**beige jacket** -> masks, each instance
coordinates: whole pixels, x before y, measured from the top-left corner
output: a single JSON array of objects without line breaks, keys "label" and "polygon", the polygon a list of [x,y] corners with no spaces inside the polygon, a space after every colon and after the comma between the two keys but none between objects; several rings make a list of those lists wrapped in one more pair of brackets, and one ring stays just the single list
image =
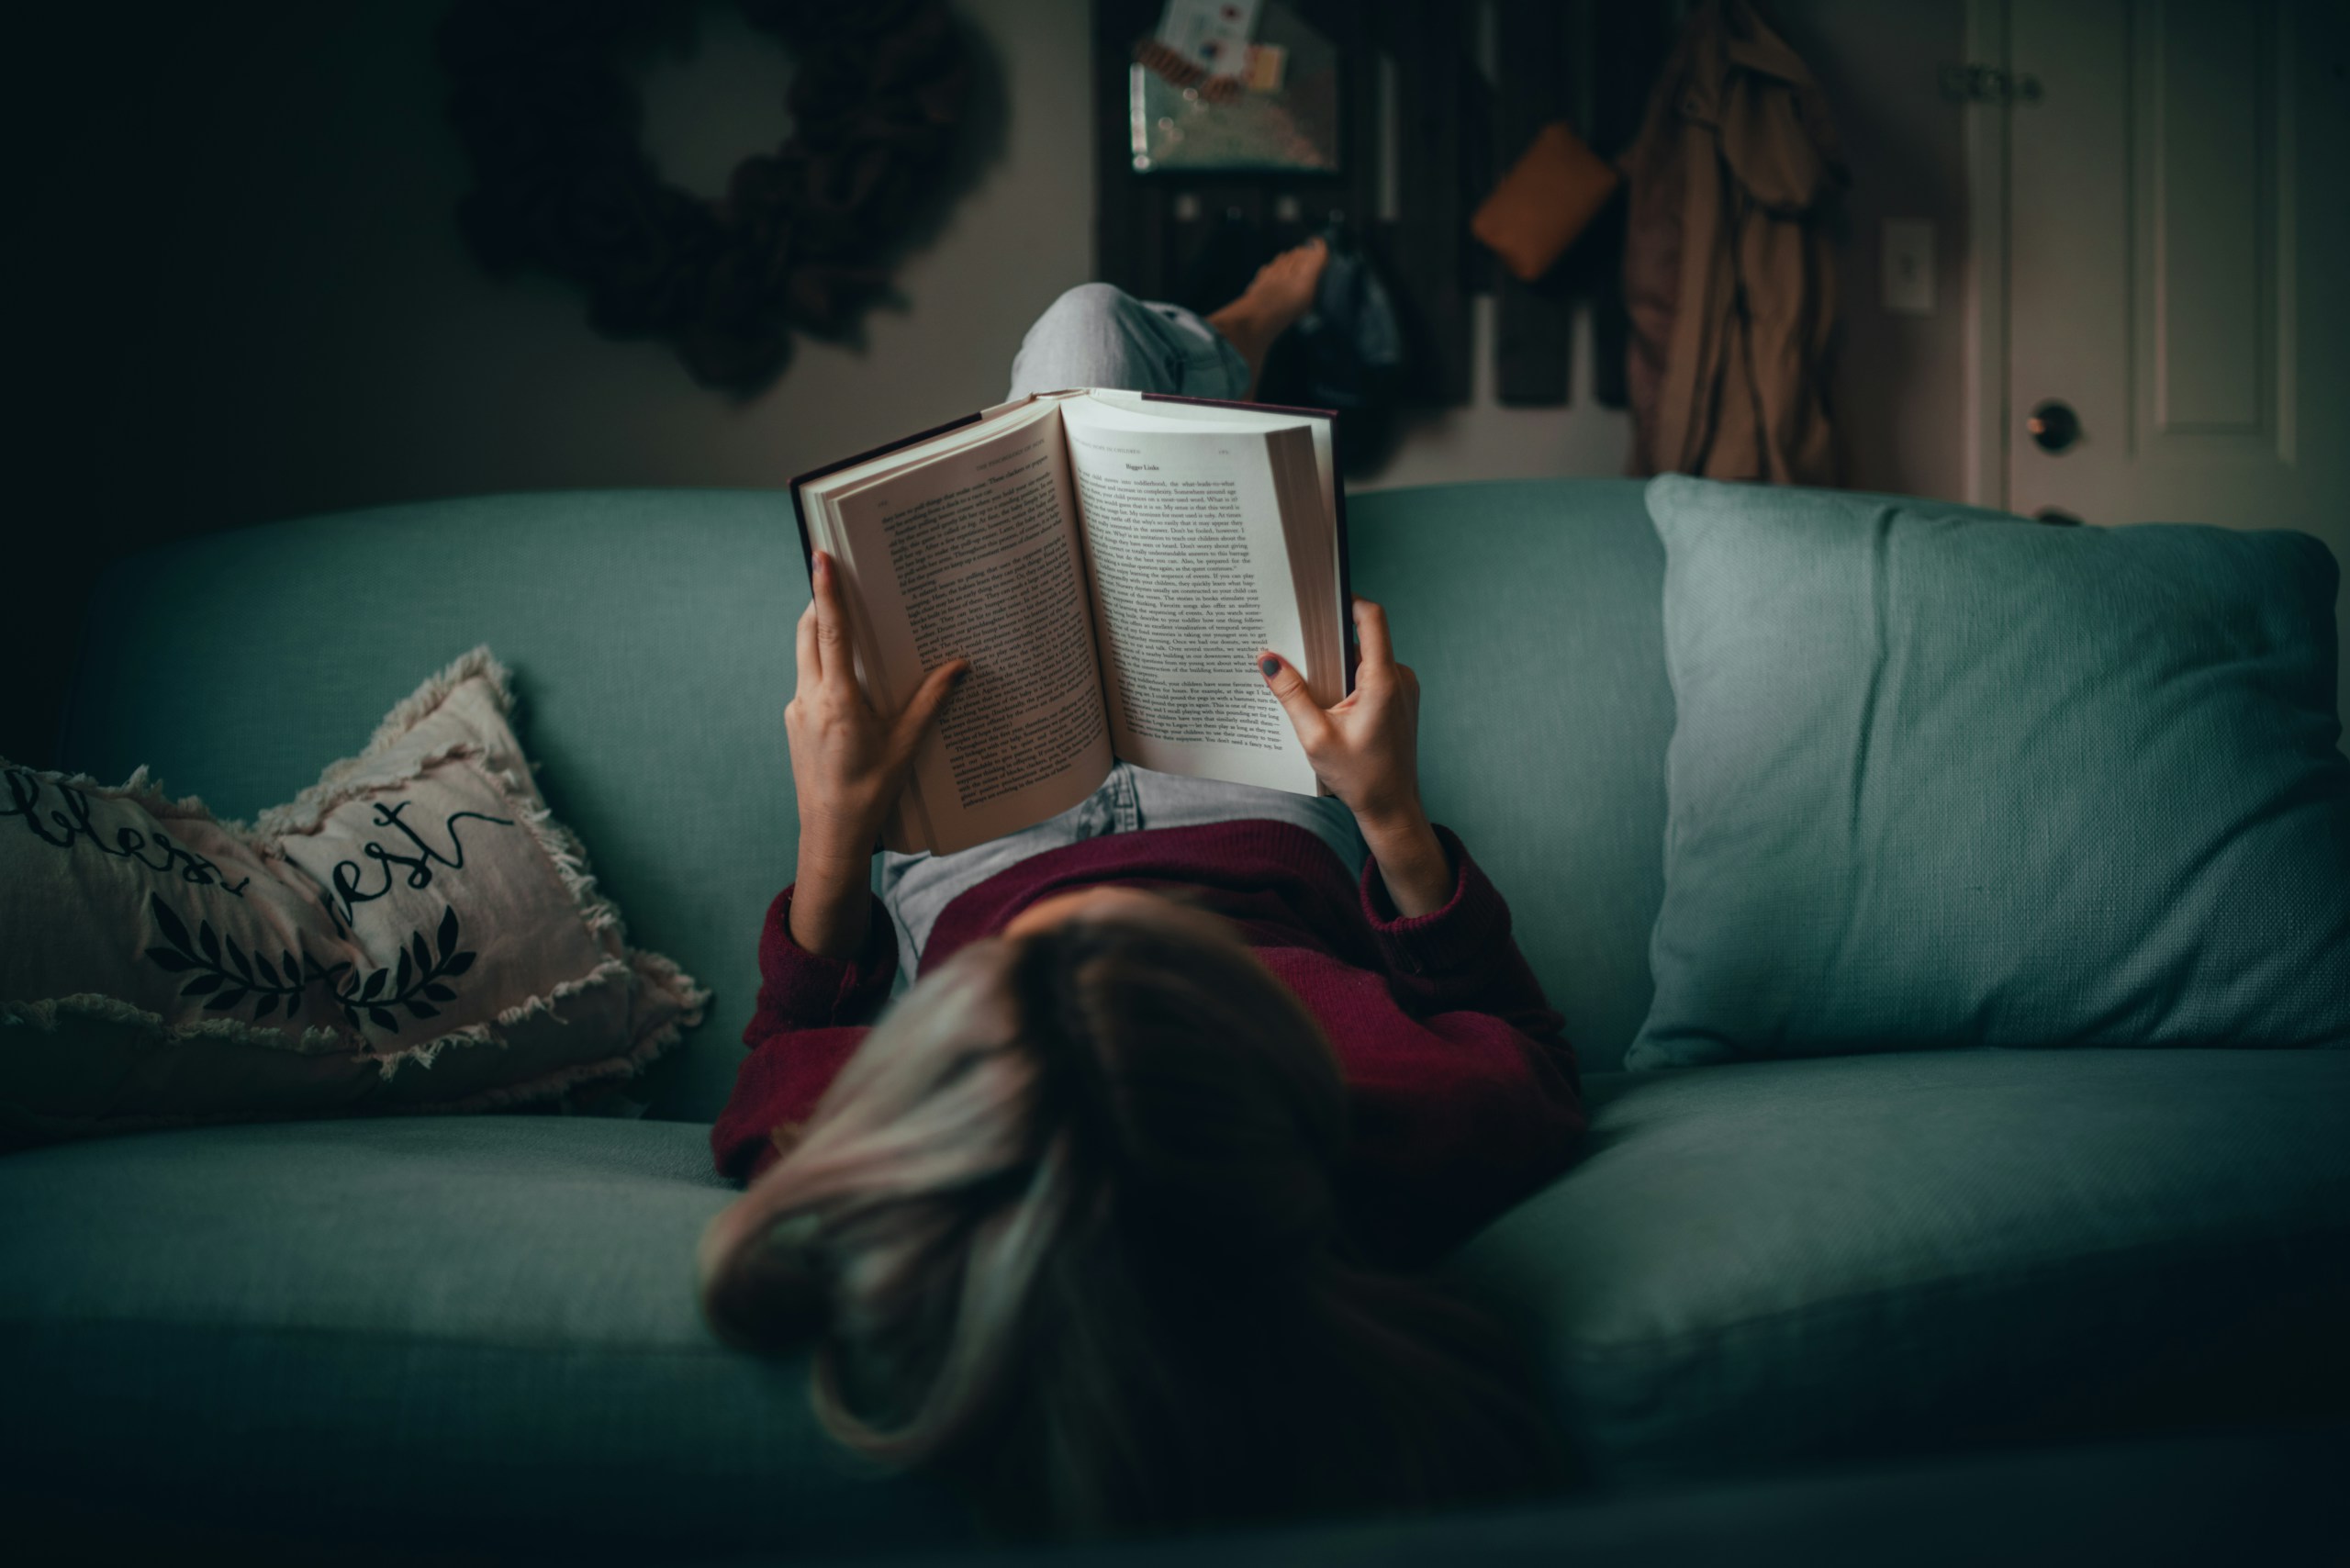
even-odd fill
[{"label": "beige jacket", "polygon": [[1651,97],[1640,136],[1621,160],[1630,193],[1623,280],[1631,330],[1627,379],[1635,424],[1634,474],[1676,471],[1721,478],[1832,486],[1839,478],[1828,403],[1829,358],[1834,318],[1833,263],[1819,209],[1825,197],[1848,179],[1821,94],[1803,62],[1762,21],[1748,0],[1705,0],[1694,9]]}]

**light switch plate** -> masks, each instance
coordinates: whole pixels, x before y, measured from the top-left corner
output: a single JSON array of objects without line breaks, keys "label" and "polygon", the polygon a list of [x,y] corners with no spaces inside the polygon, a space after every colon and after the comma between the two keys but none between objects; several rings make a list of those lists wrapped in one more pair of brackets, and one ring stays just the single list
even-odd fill
[{"label": "light switch plate", "polygon": [[1882,224],[1881,305],[1887,314],[1930,316],[1935,312],[1935,226],[1930,219],[1887,218]]}]

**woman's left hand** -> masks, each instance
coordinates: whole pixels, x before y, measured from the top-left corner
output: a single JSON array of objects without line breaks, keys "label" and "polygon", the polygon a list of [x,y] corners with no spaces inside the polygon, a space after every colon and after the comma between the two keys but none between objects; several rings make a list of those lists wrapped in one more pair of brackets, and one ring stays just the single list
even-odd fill
[{"label": "woman's left hand", "polygon": [[848,872],[862,884],[877,836],[907,782],[916,747],[955,684],[971,666],[959,657],[934,669],[901,711],[887,718],[878,712],[856,681],[846,600],[833,559],[818,551],[812,563],[813,596],[797,626],[798,687],[785,716],[800,823],[800,857],[803,878],[813,866]]}]

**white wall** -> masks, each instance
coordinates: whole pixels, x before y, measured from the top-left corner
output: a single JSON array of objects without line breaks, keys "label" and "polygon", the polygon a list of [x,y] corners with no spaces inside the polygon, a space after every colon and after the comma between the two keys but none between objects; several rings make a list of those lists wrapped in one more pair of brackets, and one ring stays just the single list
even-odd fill
[{"label": "white wall", "polygon": [[[898,303],[870,315],[861,349],[801,341],[777,385],[744,404],[697,387],[659,342],[611,343],[589,330],[578,292],[547,278],[491,281],[461,244],[451,213],[467,181],[429,46],[440,7],[392,0],[353,0],[332,7],[256,6],[198,33],[206,57],[163,84],[187,96],[166,109],[185,188],[158,241],[151,353],[117,416],[138,435],[149,511],[173,532],[392,500],[514,488],[617,486],[775,486],[804,468],[996,398],[1024,324],[1058,292],[1090,275],[1092,169],[1086,0],[957,0],[1001,73],[1002,102],[980,116],[991,151],[935,238],[898,273]],[[1957,48],[1958,0],[1888,9],[1856,0],[1785,0],[1786,25],[1827,80],[1855,151],[1854,235],[1848,251],[1846,386],[1871,392],[1841,399],[1863,485],[1957,494],[1959,273],[1964,241],[1955,110],[1931,95],[1932,62]],[[1621,470],[1629,425],[1591,398],[1590,337],[1578,330],[1573,401],[1560,409],[1504,409],[1494,402],[1489,300],[1481,309],[1475,405],[1416,420],[1379,485]],[[783,134],[784,56],[723,6],[700,10],[701,54],[648,79],[648,141],[674,178],[713,194],[736,159]],[[1928,321],[1885,318],[1874,303],[1874,218],[1888,212],[1943,218],[1946,309]]]},{"label": "white wall", "polygon": [[[1846,483],[1852,487],[1955,499],[1964,497],[1965,303],[1969,259],[1963,106],[1940,95],[1937,69],[1964,60],[1964,0],[1767,0],[1765,9],[1819,80],[1836,122],[1852,175],[1842,209],[1838,262],[1842,336],[1831,412],[1844,446]],[[1879,274],[1883,221],[1886,218],[1928,218],[1936,225],[1937,300],[1932,316],[1893,315],[1882,307]]]},{"label": "white wall", "polygon": [[[1000,144],[933,241],[896,274],[898,302],[870,314],[862,349],[800,341],[780,382],[743,404],[694,386],[670,350],[656,342],[612,343],[588,329],[580,293],[547,278],[493,282],[463,246],[452,216],[468,172],[443,110],[446,85],[429,51],[441,6],[407,0],[350,0],[214,29],[178,133],[189,189],[166,232],[152,356],[120,412],[153,470],[151,501],[194,528],[392,500],[518,488],[621,486],[776,486],[805,468],[996,398],[1025,322],[1091,269],[1091,160],[1086,0],[958,0],[996,62],[1013,114],[992,111]],[[725,6],[701,8],[701,59],[671,66],[649,84],[648,140],[674,178],[714,195],[734,161],[783,134],[788,60]]]},{"label": "white wall", "polygon": [[[46,590],[1,626],[0,752],[43,762],[86,588],[109,556],[181,534],[325,510],[478,492],[580,486],[779,486],[795,472],[994,399],[1026,321],[1091,267],[1092,166],[1088,0],[954,0],[991,62],[968,187],[934,238],[897,273],[897,302],[870,314],[861,347],[800,342],[781,381],[745,403],[697,388],[664,345],[608,342],[588,329],[579,292],[548,278],[492,281],[462,245],[453,210],[469,181],[431,49],[442,0],[243,0],[232,6],[39,7],[23,17],[16,95],[29,138],[11,196],[16,243],[0,253],[17,310],[6,330],[25,409],[10,431],[28,477],[13,566]],[[1957,51],[1963,1],[1773,0],[1836,98],[1858,172],[1843,386],[1858,483],[1957,495],[1961,203],[1955,191],[1956,113],[1932,96],[1931,62]],[[1379,485],[1622,470],[1628,424],[1591,398],[1590,339],[1578,331],[1572,403],[1558,409],[1501,409],[1494,399],[1491,310],[1481,307],[1475,404],[1414,419]],[[782,136],[787,60],[716,0],[699,6],[700,57],[648,72],[648,141],[675,179],[713,194],[739,157]],[[1874,310],[1872,213],[1945,214],[1946,311],[1932,321],[1891,320]]]},{"label": "white wall", "polygon": [[1569,401],[1556,408],[1505,407],[1497,399],[1495,298],[1488,294],[1472,297],[1472,404],[1464,408],[1411,414],[1390,460],[1373,478],[1348,483],[1351,490],[1480,479],[1573,475],[1612,476],[1622,475],[1630,445],[1629,413],[1604,407],[1595,400],[1589,310],[1577,309],[1572,331]]}]

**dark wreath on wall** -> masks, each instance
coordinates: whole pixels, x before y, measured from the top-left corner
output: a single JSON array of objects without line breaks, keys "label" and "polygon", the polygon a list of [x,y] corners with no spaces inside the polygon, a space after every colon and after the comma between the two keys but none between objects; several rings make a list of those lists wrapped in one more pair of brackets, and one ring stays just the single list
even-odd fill
[{"label": "dark wreath on wall", "polygon": [[967,102],[971,62],[943,0],[740,0],[746,20],[780,39],[797,63],[788,99],[795,129],[780,149],[746,156],[720,201],[704,200],[663,181],[641,143],[642,106],[620,68],[625,50],[645,47],[691,0],[458,0],[439,32],[438,57],[455,81],[450,112],[475,166],[475,186],[460,202],[459,223],[478,258],[496,274],[537,267],[584,286],[593,326],[609,336],[667,338],[699,384],[744,396],[768,386],[788,361],[794,330],[821,337],[845,334],[888,286],[890,255],[937,196]]}]

